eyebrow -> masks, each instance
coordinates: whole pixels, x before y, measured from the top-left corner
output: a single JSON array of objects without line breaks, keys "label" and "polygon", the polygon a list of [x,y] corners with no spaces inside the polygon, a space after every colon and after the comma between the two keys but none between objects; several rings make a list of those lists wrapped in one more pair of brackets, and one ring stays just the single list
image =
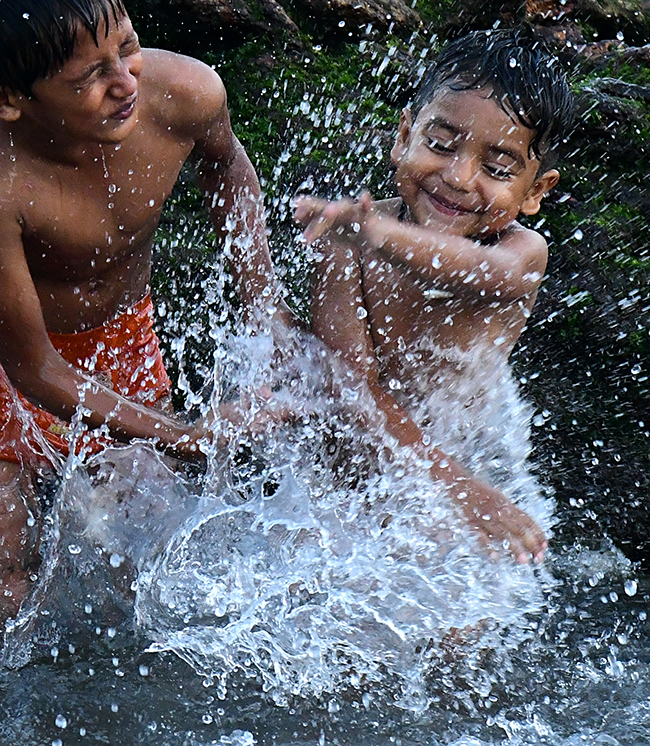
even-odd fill
[{"label": "eyebrow", "polygon": [[513,159],[517,164],[523,168],[526,166],[526,162],[523,156],[519,153],[510,149],[497,146],[490,146],[489,150],[491,153],[495,153],[498,155],[504,155],[509,157]]},{"label": "eyebrow", "polygon": [[102,65],[102,63],[95,63],[85,68],[81,73],[69,81],[73,84],[82,82],[92,74],[95,70],[99,69]]},{"label": "eyebrow", "polygon": [[[463,131],[442,117],[437,116],[428,121],[424,129],[427,130],[437,127],[444,129],[454,136],[464,135]],[[516,151],[508,148],[490,144],[489,151],[498,155],[504,155],[509,157],[523,168],[526,164],[524,157]]]},{"label": "eyebrow", "polygon": [[[78,75],[73,78],[69,82],[73,84],[81,83],[95,71],[103,66],[103,62],[100,61],[92,64],[87,67]],[[119,46],[120,49],[134,43],[139,43],[139,37],[134,29],[128,37],[121,42]]]},{"label": "eyebrow", "polygon": [[434,127],[438,127],[447,130],[451,133],[455,135],[460,135],[462,134],[461,130],[456,127],[446,120],[440,117],[436,116],[427,122],[426,127],[427,130]]}]

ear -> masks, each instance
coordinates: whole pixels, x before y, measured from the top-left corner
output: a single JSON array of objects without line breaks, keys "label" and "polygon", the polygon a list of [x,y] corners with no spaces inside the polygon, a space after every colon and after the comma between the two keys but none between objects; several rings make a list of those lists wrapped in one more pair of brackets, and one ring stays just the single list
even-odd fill
[{"label": "ear", "polygon": [[520,210],[524,215],[534,215],[539,211],[542,199],[559,181],[560,175],[556,169],[550,169],[537,178],[527,193]]},{"label": "ear", "polygon": [[404,108],[401,113],[396,141],[390,153],[392,162],[397,165],[408,148],[412,126],[412,116],[409,108]]},{"label": "ear", "polygon": [[9,122],[13,122],[19,119],[22,112],[18,105],[18,95],[4,88],[0,88],[0,119]]}]

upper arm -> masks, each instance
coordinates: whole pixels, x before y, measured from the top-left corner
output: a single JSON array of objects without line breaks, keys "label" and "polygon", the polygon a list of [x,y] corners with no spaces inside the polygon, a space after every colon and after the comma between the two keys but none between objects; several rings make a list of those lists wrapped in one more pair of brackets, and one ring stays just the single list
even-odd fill
[{"label": "upper arm", "polygon": [[49,340],[40,303],[24,254],[20,221],[16,216],[0,211],[0,295],[0,361],[11,381],[30,397],[32,385],[40,377],[47,362],[56,353]]},{"label": "upper arm", "polygon": [[148,83],[156,93],[155,107],[157,117],[180,137],[193,143],[196,155],[215,162],[227,163],[232,159],[237,143],[231,129],[225,88],[218,74],[209,66],[193,58],[161,50],[146,50]]},{"label": "upper arm", "polygon": [[540,286],[546,267],[548,256],[546,240],[537,232],[518,225],[503,237],[501,241],[491,247],[485,247],[486,260],[490,266],[486,275],[491,275],[485,281],[486,291],[495,296],[513,300],[534,295]]}]

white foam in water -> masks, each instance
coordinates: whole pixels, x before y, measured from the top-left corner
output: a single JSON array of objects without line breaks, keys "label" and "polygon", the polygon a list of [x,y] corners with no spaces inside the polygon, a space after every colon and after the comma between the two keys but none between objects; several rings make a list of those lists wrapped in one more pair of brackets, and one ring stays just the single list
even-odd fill
[{"label": "white foam in water", "polygon": [[[136,617],[150,639],[152,651],[171,650],[186,660],[208,681],[215,680],[225,686],[231,673],[257,676],[280,703],[290,694],[319,695],[349,683],[366,686],[395,678],[411,693],[423,684],[431,652],[452,630],[478,626],[487,618],[502,624],[523,623],[524,612],[536,610],[543,600],[533,570],[519,567],[508,559],[489,561],[448,502],[440,486],[432,484],[421,465],[383,457],[381,438],[358,427],[359,413],[370,408],[364,393],[344,373],[332,376],[320,345],[296,337],[282,340],[283,361],[278,364],[270,337],[233,339],[224,366],[227,379],[237,378],[250,391],[263,384],[273,386],[276,399],[301,403],[305,415],[299,423],[278,429],[248,446],[244,474],[238,474],[232,460],[214,460],[195,512],[176,532],[163,550],[141,563],[136,595]],[[506,464],[503,443],[496,458],[492,452],[484,465],[486,473],[497,464],[505,474],[512,466],[513,484],[501,475],[502,487],[537,506],[544,502],[522,464]],[[498,434],[513,426],[513,407],[493,407],[489,414],[508,418],[493,425]],[[516,396],[514,389],[501,386],[493,390]],[[442,405],[450,405],[449,393],[441,389]],[[489,437],[482,452],[489,451]]]},{"label": "white foam in water", "polygon": [[[297,422],[272,429],[253,441],[230,431],[232,447],[215,455],[200,486],[178,476],[144,443],[107,451],[92,460],[92,479],[81,467],[71,470],[61,493],[50,558],[33,608],[56,607],[57,586],[67,581],[65,602],[47,614],[61,626],[83,619],[89,598],[109,616],[134,614],[151,651],[174,651],[224,697],[232,676],[253,678],[282,705],[291,696],[313,697],[351,687],[366,691],[390,686],[403,707],[419,710],[427,706],[426,676],[445,641],[458,630],[511,627],[526,633],[526,613],[538,610],[543,602],[538,571],[517,565],[505,555],[500,561],[489,560],[449,502],[442,487],[431,482],[423,465],[401,452],[387,458],[380,422],[364,389],[335,365],[319,344],[297,332],[289,334],[231,337],[218,360],[226,391],[256,392],[263,385],[273,388],[275,401],[290,403],[298,410]],[[419,417],[431,420],[429,432],[444,448],[527,506],[539,521],[548,525],[549,510],[525,464],[527,414],[505,369],[496,367],[491,378],[482,365],[483,399],[476,407],[476,386],[462,405],[467,386],[437,385],[420,403]],[[34,633],[35,613],[27,611],[12,630],[16,641],[5,649],[5,662],[24,663],[25,641],[51,644],[51,638]],[[464,635],[489,647],[497,638],[468,631]]]}]

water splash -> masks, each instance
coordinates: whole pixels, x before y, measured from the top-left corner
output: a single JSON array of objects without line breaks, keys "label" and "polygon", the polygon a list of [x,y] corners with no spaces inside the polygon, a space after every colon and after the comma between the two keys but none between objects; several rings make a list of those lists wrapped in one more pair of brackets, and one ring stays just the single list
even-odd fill
[{"label": "water splash", "polygon": [[[80,624],[101,637],[131,619],[151,652],[174,651],[224,698],[232,681],[251,678],[279,704],[286,705],[292,697],[319,698],[349,689],[360,702],[385,694],[409,710],[424,711],[430,702],[428,677],[433,667],[443,665],[458,640],[468,670],[477,668],[484,649],[502,645],[506,626],[512,647],[532,632],[526,615],[540,610],[549,576],[504,558],[491,562],[439,486],[429,480],[425,465],[399,451],[387,440],[368,393],[317,341],[301,333],[267,328],[266,332],[223,339],[217,362],[225,396],[250,395],[264,385],[273,389],[275,401],[290,403],[297,411],[297,421],[252,438],[242,429],[229,428],[230,446],[213,454],[206,474],[199,480],[180,477],[144,443],[107,451],[94,458],[88,469],[69,470],[60,496],[47,570],[35,603],[11,629],[4,662],[20,665],[28,648],[52,646],[61,631]],[[456,444],[456,457],[471,454],[471,466],[498,475],[499,484],[547,521],[547,506],[524,464],[508,462],[501,435],[514,425],[513,412],[527,418],[513,387],[504,386],[505,371],[497,368],[485,391],[500,392],[477,422],[472,409],[456,430],[445,431],[445,448]],[[435,406],[454,420],[465,392],[441,386],[425,400],[429,413]]]}]

